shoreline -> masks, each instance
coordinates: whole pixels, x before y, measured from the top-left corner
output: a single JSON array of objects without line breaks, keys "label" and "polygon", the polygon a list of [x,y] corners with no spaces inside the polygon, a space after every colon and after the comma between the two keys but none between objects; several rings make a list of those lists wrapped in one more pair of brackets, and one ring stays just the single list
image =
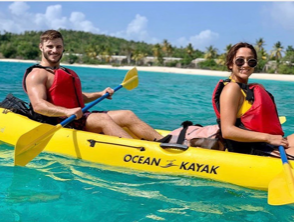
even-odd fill
[{"label": "shoreline", "polygon": [[[216,76],[225,77],[225,78],[229,77],[230,73],[231,72],[225,71],[204,70],[202,69],[191,69],[171,67],[146,66],[138,66],[137,69],[139,71],[160,72],[174,74],[184,74],[197,75]],[[282,81],[294,81],[294,75],[284,74],[280,74],[258,73],[254,73],[251,75],[251,79],[277,80]],[[102,65],[80,64],[71,64],[61,63],[62,66],[84,67],[99,68],[114,69],[129,70],[135,66],[120,66],[116,67],[109,65]],[[8,62],[31,63],[38,63],[41,61],[33,60],[29,60],[9,59],[0,59],[0,62]]]}]

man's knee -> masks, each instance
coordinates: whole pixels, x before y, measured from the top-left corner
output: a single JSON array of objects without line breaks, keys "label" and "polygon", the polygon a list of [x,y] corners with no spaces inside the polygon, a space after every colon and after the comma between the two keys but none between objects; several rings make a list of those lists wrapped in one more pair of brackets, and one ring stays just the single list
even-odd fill
[{"label": "man's knee", "polygon": [[100,124],[98,123],[103,124],[106,122],[113,121],[111,117],[106,113],[92,113],[92,115],[91,113],[87,119],[87,122],[91,122],[99,125]]},{"label": "man's knee", "polygon": [[124,110],[121,112],[123,112],[121,116],[122,116],[126,123],[127,124],[137,123],[139,120],[138,116],[132,111],[130,110]]},{"label": "man's knee", "polygon": [[135,113],[133,111],[129,110],[123,110],[124,114],[124,116],[131,118],[137,117]]},{"label": "man's knee", "polygon": [[85,129],[88,131],[99,133],[104,131],[105,127],[110,125],[112,124],[109,124],[113,122],[113,119],[106,113],[91,113],[88,117],[86,121]]}]

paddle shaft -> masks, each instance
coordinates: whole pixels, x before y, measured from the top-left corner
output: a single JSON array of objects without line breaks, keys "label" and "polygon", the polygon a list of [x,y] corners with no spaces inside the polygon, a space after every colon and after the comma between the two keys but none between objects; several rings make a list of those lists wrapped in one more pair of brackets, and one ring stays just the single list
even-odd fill
[{"label": "paddle shaft", "polygon": [[[89,109],[91,108],[98,103],[109,96],[110,94],[108,92],[104,94],[104,95],[97,99],[89,103],[84,107],[82,109],[83,114],[85,112]],[[132,82],[139,77],[136,75],[128,79],[123,81],[123,83],[114,88],[114,92],[115,92],[123,87],[123,86],[129,90],[130,90],[135,86],[127,87],[127,83],[128,84]],[[61,126],[65,126],[74,120],[75,120],[76,116],[77,115],[73,115],[64,120],[60,123]]]},{"label": "paddle shaft", "polygon": [[288,159],[287,159],[285,151],[283,146],[279,146],[279,150],[280,154],[283,164],[288,163]]},{"label": "paddle shaft", "polygon": [[[64,120],[59,124],[58,124],[50,130],[45,133],[42,135],[36,140],[31,143],[27,144],[18,154],[21,154],[25,152],[32,147],[36,146],[41,141],[49,137],[58,130],[62,127],[66,126],[68,124],[74,120],[76,119],[76,115],[73,114],[73,115]],[[101,101],[109,96],[110,94],[107,92],[102,96],[95,100],[87,104],[82,110],[83,113]],[[116,91],[120,89],[123,85],[121,84],[114,88],[114,91]]]},{"label": "paddle shaft", "polygon": [[[28,163],[38,155],[40,154],[50,140],[54,133],[64,126],[76,119],[76,115],[72,115],[67,118],[60,123],[55,126],[52,126],[48,124],[42,124],[29,131],[21,136],[18,140],[15,146],[15,165],[24,166]],[[133,68],[127,72],[123,81],[121,84],[114,88],[114,92],[118,90],[123,87],[128,90],[132,90],[138,86],[138,80],[137,69]],[[111,95],[107,92],[99,98],[89,103],[84,107],[82,108],[82,112],[84,113],[99,102]]]},{"label": "paddle shaft", "polygon": [[[91,108],[98,103],[109,96],[110,95],[108,92],[106,93],[102,96],[95,100],[89,103],[84,107],[82,108],[82,112],[84,113],[89,109]],[[76,116],[76,115],[73,114],[73,115],[64,120],[60,123],[60,125],[65,126],[74,120],[75,120]],[[122,89],[122,85],[120,85],[114,88],[114,92],[120,89],[121,87]]]},{"label": "paddle shaft", "polygon": [[[286,153],[283,146],[279,146],[279,150],[282,162],[284,167],[284,171],[287,176],[286,177],[287,182],[289,187],[291,187],[293,188],[289,190],[293,190],[294,184],[294,180],[291,170],[286,154]],[[294,196],[294,193],[291,194]]]}]

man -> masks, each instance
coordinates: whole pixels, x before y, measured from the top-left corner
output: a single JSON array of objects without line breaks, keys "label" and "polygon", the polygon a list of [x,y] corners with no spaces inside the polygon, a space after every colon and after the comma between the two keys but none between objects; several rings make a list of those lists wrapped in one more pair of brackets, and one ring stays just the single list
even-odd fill
[{"label": "man", "polygon": [[34,111],[40,114],[51,117],[57,117],[59,123],[64,119],[76,114],[76,119],[70,124],[73,128],[98,133],[103,133],[109,135],[127,138],[133,138],[130,134],[125,131],[122,127],[126,128],[135,135],[140,138],[152,141],[161,139],[163,137],[151,127],[138,118],[132,111],[127,110],[87,112],[83,114],[82,109],[85,103],[93,101],[108,92],[110,95],[108,98],[109,100],[115,91],[109,87],[100,92],[88,93],[82,92],[80,79],[74,71],[60,66],[60,61],[64,51],[64,47],[63,38],[60,32],[53,30],[48,30],[41,34],[39,48],[42,54],[42,58],[40,64],[28,68],[24,76],[23,84],[24,88],[28,95]]}]

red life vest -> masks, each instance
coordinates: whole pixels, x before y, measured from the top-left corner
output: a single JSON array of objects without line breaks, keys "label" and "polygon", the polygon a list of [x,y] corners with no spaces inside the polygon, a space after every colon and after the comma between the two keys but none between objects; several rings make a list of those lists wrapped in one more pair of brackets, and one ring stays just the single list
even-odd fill
[{"label": "red life vest", "polygon": [[48,101],[57,106],[61,106],[67,108],[84,107],[84,103],[83,99],[81,83],[79,78],[77,74],[72,70],[62,67],[57,69],[53,69],[49,67],[45,67],[40,65],[35,65],[28,68],[25,73],[23,79],[23,87],[26,93],[27,91],[25,82],[26,78],[31,71],[35,68],[41,68],[49,70],[54,75],[54,79],[53,83],[47,92]]},{"label": "red life vest", "polygon": [[[245,114],[241,116],[240,121],[236,121],[238,127],[247,129],[253,131],[271,134],[274,135],[284,135],[279,119],[276,107],[273,96],[268,92],[260,85],[256,84],[252,84],[249,86],[245,84],[239,84],[240,88],[244,89],[248,96],[250,91],[254,93],[252,99],[254,99],[253,103],[251,107]],[[220,106],[219,101],[221,92],[224,87],[224,80],[220,80],[214,90],[212,100],[214,110],[216,114],[218,121],[220,118]],[[226,82],[231,80],[225,80]],[[247,100],[250,99],[246,97]]]}]

